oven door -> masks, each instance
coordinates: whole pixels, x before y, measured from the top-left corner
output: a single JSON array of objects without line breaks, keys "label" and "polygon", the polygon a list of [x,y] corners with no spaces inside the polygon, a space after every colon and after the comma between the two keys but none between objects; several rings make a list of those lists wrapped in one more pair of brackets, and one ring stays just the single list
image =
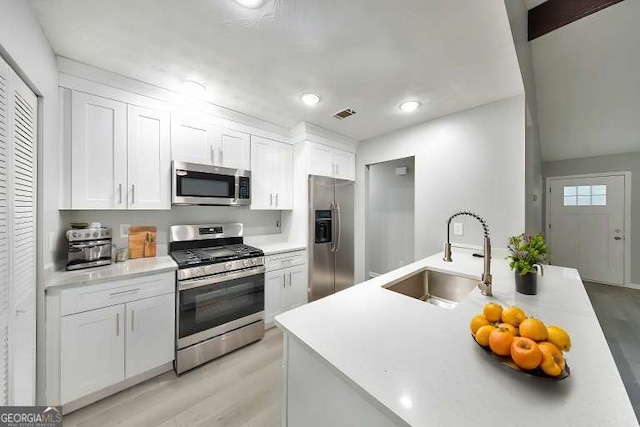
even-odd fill
[{"label": "oven door", "polygon": [[198,164],[179,162],[173,162],[172,205],[219,205],[230,206],[250,204],[249,187],[250,172],[233,169]]},{"label": "oven door", "polygon": [[178,350],[197,343],[264,319],[264,267],[257,267],[236,272],[226,273],[209,277],[183,281],[178,282],[177,316],[178,322],[177,334]]}]

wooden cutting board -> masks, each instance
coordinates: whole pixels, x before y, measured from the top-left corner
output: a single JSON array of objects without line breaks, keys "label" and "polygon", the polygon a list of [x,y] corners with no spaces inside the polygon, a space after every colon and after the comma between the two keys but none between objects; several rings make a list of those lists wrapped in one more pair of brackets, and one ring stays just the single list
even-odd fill
[{"label": "wooden cutting board", "polygon": [[146,257],[156,257],[156,246],[157,228],[154,226],[131,226],[129,229],[129,238],[128,242],[129,248],[129,258],[134,259]]}]

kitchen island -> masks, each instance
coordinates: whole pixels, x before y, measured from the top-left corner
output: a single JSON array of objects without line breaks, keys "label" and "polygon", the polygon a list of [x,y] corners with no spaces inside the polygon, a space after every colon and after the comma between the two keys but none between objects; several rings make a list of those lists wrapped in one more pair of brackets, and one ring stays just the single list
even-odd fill
[{"label": "kitchen island", "polygon": [[[538,277],[538,295],[526,296],[515,292],[514,274],[503,259],[492,259],[493,297],[485,297],[476,287],[455,309],[446,309],[383,288],[426,269],[479,280],[484,260],[472,257],[471,252],[456,250],[451,263],[442,261],[442,254],[437,254],[276,317],[276,323],[284,332],[284,391],[283,426],[295,427],[334,426],[488,426],[515,425],[638,426],[637,420],[603,333],[577,271],[559,267],[546,266],[544,277]],[[565,355],[572,372],[570,378],[557,382],[528,377],[497,363],[474,342],[469,332],[469,321],[488,301],[496,301],[504,306],[516,305],[550,325],[562,326],[572,335],[573,348]]]}]

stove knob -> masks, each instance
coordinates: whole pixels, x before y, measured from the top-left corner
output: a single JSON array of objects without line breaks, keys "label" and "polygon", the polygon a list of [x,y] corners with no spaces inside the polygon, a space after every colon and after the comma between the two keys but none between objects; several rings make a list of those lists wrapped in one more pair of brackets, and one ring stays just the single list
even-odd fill
[{"label": "stove knob", "polygon": [[90,232],[86,232],[84,237],[86,238],[90,238],[91,237],[91,233]]},{"label": "stove knob", "polygon": [[243,263],[244,266],[247,267],[251,266],[251,260],[244,260]]},{"label": "stove knob", "polygon": [[205,274],[213,274],[213,266],[206,266],[205,269]]},{"label": "stove knob", "polygon": [[224,266],[227,271],[231,270],[233,268],[233,264],[230,262],[225,263],[225,266]]},{"label": "stove knob", "polygon": [[93,233],[93,237],[96,238],[97,238],[99,234],[97,231]]},{"label": "stove knob", "polygon": [[259,264],[260,260],[258,258],[254,258],[253,260],[253,264],[255,265]]}]

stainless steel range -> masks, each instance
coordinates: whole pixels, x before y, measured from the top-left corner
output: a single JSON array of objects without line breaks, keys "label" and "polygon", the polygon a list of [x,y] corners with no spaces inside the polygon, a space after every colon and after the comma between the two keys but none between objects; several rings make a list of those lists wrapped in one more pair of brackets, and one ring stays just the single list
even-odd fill
[{"label": "stainless steel range", "polygon": [[175,370],[179,374],[264,337],[264,253],[259,249],[243,244],[243,225],[236,223],[181,226],[171,226],[170,231],[170,254],[178,265],[177,280],[176,317],[177,321]]}]

